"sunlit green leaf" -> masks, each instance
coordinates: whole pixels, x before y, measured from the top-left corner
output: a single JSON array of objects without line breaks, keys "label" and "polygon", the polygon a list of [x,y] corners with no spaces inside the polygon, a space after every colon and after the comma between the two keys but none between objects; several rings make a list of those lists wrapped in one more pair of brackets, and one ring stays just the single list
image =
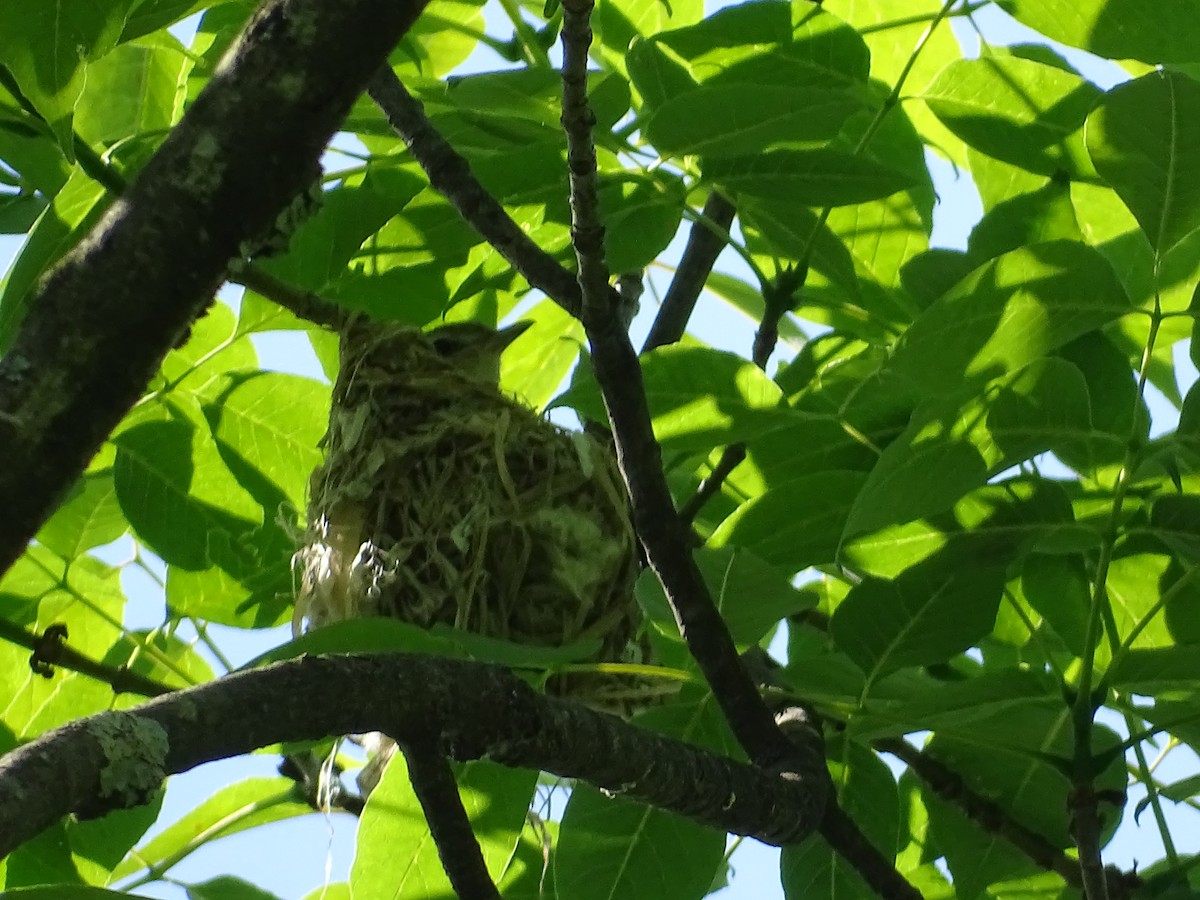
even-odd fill
[{"label": "sunlit green leaf", "polygon": [[[789,418],[787,411],[779,408],[781,396],[778,386],[753,364],[735,355],[700,347],[672,346],[658,349],[642,357],[646,391],[654,421],[655,434],[659,441],[673,450],[687,451],[706,450],[719,444],[748,439],[786,423]],[[577,374],[576,382],[554,405],[569,405],[588,418],[602,420],[606,412],[590,371]]]},{"label": "sunlit green leaf", "polygon": [[987,56],[972,60],[957,60],[946,67],[926,90],[923,99],[948,128],[973,147],[989,155],[1031,171],[1051,175],[1061,172],[1077,176],[1088,175],[1091,170],[1080,132],[1086,117],[1101,95],[1099,89],[1081,77],[1061,69],[1020,58]]},{"label": "sunlit green leaf", "polygon": [[909,186],[911,182],[906,175],[863,157],[831,149],[793,150],[776,149],[751,156],[723,157],[705,161],[704,176],[707,181],[738,196],[809,206],[845,206],[886,197]]},{"label": "sunlit green leaf", "polygon": [[[355,896],[371,897],[420,898],[453,893],[438,857],[438,851],[408,779],[404,756],[398,752],[387,766],[360,819],[358,843],[350,875],[350,889]],[[536,782],[536,772],[510,769],[485,761],[475,761],[464,766],[459,777],[459,793],[491,876],[496,879],[505,869],[525,824],[527,808]]]},{"label": "sunlit green leaf", "polygon": [[49,207],[43,211],[16,257],[0,290],[0,353],[7,349],[27,312],[34,284],[44,271],[64,255],[95,222],[107,204],[105,189],[77,169],[67,183],[57,194]]},{"label": "sunlit green leaf", "polygon": [[831,629],[838,644],[868,676],[868,682],[905,667],[942,661],[971,646],[992,629],[1004,581],[1002,568],[980,568],[958,573],[927,572],[917,566],[892,581],[869,579],[853,587],[832,618]]},{"label": "sunlit green leaf", "polygon": [[1137,219],[1153,248],[1162,255],[1200,226],[1200,178],[1197,174],[1197,147],[1200,143],[1200,83],[1178,73],[1158,72],[1114,88],[1088,120],[1086,145],[1098,172],[1119,195]]},{"label": "sunlit green leaf", "polygon": [[581,786],[574,790],[565,814],[555,859],[555,883],[560,895],[589,900],[623,895],[630,891],[651,890],[656,897],[685,899],[700,896],[711,882],[724,850],[724,835],[671,814],[622,799],[605,797],[593,788]]},{"label": "sunlit green leaf", "polygon": [[924,311],[898,343],[889,370],[911,381],[916,390],[935,395],[962,387],[963,383],[980,384],[1015,370],[1128,311],[1130,303],[1110,267],[1094,250],[1076,243],[1057,241],[1011,251],[983,265]]},{"label": "sunlit green leaf", "polygon": [[1052,39],[1112,59],[1136,59],[1148,63],[1191,62],[1200,59],[1200,24],[1197,20],[1195,0],[1160,0],[1153,16],[1147,17],[1144,5],[1136,0],[1087,0],[1083,3],[1072,0],[1001,0],[1001,6],[1024,24]]},{"label": "sunlit green leaf", "polygon": [[103,58],[88,67],[85,87],[75,119],[75,126],[80,136],[91,143],[105,145],[133,136],[150,133],[161,139],[174,120],[177,110],[177,96],[183,89],[183,73],[187,60],[184,50],[170,34],[145,38],[119,46]]},{"label": "sunlit green leaf", "polygon": [[326,429],[329,389],[318,382],[297,376],[263,372],[244,379],[224,396],[215,414],[217,421],[213,432],[217,440],[268,479],[287,499],[296,511],[303,510],[307,499],[309,474],[322,461],[318,444]]}]

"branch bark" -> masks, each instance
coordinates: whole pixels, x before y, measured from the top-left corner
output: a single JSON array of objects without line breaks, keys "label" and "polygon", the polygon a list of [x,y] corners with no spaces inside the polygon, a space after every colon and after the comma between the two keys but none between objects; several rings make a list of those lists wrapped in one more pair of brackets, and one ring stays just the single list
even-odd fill
[{"label": "branch bark", "polygon": [[[487,757],[506,765],[528,767],[587,781],[603,790],[667,809],[722,830],[778,845],[803,839],[821,816],[823,786],[806,777],[765,771],[647,731],[573,703],[540,695],[505,668],[409,654],[306,657],[240,673],[161,697],[128,711],[103,713],[56,729],[0,758],[0,857],[71,811],[95,814],[144,801],[162,775],[182,772],[202,763],[244,754],[276,742],[315,740],[334,735],[383,730],[403,744],[430,746],[459,760]],[[133,757],[140,777],[130,784],[120,779]]]},{"label": "branch bark", "polygon": [[500,894],[491,878],[479,844],[473,831],[449,763],[435,746],[409,744],[401,747],[407,763],[409,779],[427,821],[443,867],[459,900],[500,900]]},{"label": "branch bark", "polygon": [[136,400],[164,356],[209,301],[242,243],[265,233],[280,210],[317,178],[321,152],[372,73],[421,12],[426,0],[278,0],[263,6],[250,22],[215,77],[123,196],[114,202],[100,222],[43,283],[10,350],[0,363],[0,446],[5,446],[5,466],[0,469],[0,504],[5,510],[5,527],[0,538],[0,572],[9,567],[115,425]]},{"label": "branch bark", "polygon": [[709,195],[702,212],[702,218],[693,223],[681,260],[642,348],[643,353],[658,347],[675,343],[682,338],[700,295],[718,257],[726,245],[725,237],[708,226],[711,222],[727,233],[736,211],[732,203],[715,191]]}]

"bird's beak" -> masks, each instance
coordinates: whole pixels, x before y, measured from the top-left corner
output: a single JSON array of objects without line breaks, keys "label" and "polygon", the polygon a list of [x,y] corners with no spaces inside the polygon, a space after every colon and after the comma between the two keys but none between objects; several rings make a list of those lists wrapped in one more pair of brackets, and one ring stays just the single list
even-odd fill
[{"label": "bird's beak", "polygon": [[534,324],[531,320],[519,320],[519,321],[497,331],[496,334],[497,341],[496,348],[498,352],[504,350]]}]

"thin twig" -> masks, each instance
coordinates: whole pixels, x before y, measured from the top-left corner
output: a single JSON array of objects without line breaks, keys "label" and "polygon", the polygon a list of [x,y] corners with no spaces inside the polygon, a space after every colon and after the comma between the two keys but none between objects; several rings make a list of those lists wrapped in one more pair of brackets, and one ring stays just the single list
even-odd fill
[{"label": "thin twig", "polygon": [[109,684],[116,694],[129,693],[149,697],[161,696],[176,689],[123,667],[114,667],[95,660],[66,644],[68,635],[64,626],[51,626],[40,636],[8,620],[0,618],[0,639],[31,650],[30,666],[35,672],[52,678],[52,667],[57,666]]},{"label": "thin twig", "polygon": [[680,509],[679,515],[683,523],[690,528],[699,512],[721,489],[725,481],[732,472],[746,458],[746,446],[740,443],[726,446],[721,456],[709,475],[703,479],[693,495]]},{"label": "thin twig", "polygon": [[[735,215],[735,207],[715,190],[709,195],[701,215],[693,224],[680,262],[658,313],[642,348],[643,353],[658,347],[675,343],[683,336],[700,294],[711,272],[717,258],[726,245],[726,235]],[[720,230],[713,229],[712,225],[718,226]]]},{"label": "thin twig", "polygon": [[1072,886],[1077,888],[1083,885],[1077,861],[1070,858],[1041,835],[1021,825],[995,803],[978,794],[968,786],[960,775],[901,738],[886,738],[872,742],[874,747],[899,759],[936,795],[953,806],[983,831],[1003,838],[1027,856],[1040,867],[1056,873]]},{"label": "thin twig", "polygon": [[345,310],[333,302],[310,292],[298,290],[257,266],[251,265],[232,265],[228,274],[229,280],[257,293],[291,312],[298,317],[312,323],[334,329],[338,328],[346,316]]},{"label": "thin twig", "polygon": [[587,96],[588,55],[593,35],[590,26],[593,0],[568,0],[563,9],[562,124],[567,143],[567,161],[570,188],[571,238],[578,265],[578,279],[582,296],[582,320],[586,329],[608,323],[613,314],[612,303],[607,303],[609,275],[604,253],[604,230],[599,211],[597,162],[592,132],[596,119]]},{"label": "thin twig", "polygon": [[431,744],[408,743],[401,747],[407,763],[409,779],[426,818],[444,870],[459,900],[499,900],[500,894],[491,878],[479,844],[473,831],[448,760]]}]

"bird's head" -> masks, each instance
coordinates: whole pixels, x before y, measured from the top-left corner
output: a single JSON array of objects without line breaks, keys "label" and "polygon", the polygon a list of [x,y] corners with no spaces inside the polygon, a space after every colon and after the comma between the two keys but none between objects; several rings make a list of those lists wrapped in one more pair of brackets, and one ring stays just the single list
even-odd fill
[{"label": "bird's head", "polygon": [[474,322],[449,323],[436,328],[426,333],[426,337],[436,353],[463,374],[482,383],[499,384],[501,354],[512,342],[529,328],[532,323],[528,321],[521,321],[499,330]]}]

